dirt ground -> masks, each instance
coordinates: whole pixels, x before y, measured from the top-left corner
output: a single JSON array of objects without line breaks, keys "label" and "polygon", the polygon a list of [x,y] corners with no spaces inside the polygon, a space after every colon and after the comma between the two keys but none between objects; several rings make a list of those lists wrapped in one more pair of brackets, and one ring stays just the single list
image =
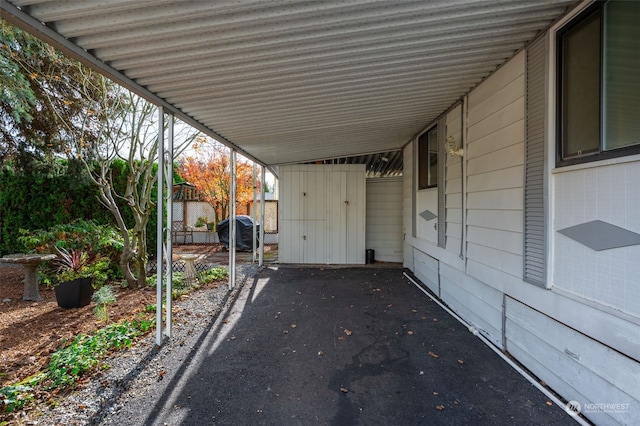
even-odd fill
[{"label": "dirt ground", "polygon": [[[98,320],[93,313],[94,303],[78,309],[63,309],[58,307],[53,289],[40,286],[40,294],[44,300],[37,302],[23,300],[23,270],[21,266],[0,267],[0,387],[13,383],[37,372],[48,363],[51,354],[66,341],[72,339],[79,333],[89,333],[103,327],[105,323]],[[109,305],[110,318],[112,322],[135,317],[144,310],[147,305],[155,303],[156,293],[154,288],[130,289],[113,286],[116,293],[116,303]],[[174,256],[183,253],[195,253],[203,255],[202,262],[224,265],[228,264],[228,255],[220,245],[182,245],[174,248]]]}]

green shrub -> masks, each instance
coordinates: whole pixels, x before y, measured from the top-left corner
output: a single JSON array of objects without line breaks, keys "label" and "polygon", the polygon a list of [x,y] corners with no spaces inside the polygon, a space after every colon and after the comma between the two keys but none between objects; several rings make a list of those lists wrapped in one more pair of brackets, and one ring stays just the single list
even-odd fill
[{"label": "green shrub", "polygon": [[[28,251],[40,253],[55,253],[59,251],[85,253],[90,262],[86,262],[83,273],[93,277],[95,286],[99,287],[110,278],[114,279],[122,276],[119,266],[119,260],[124,245],[123,240],[118,231],[113,226],[101,225],[91,221],[77,220],[67,224],[56,225],[48,229],[38,229],[33,231],[21,230],[19,240]],[[41,269],[40,281],[50,285],[60,280],[56,276],[56,269],[51,267]]]}]

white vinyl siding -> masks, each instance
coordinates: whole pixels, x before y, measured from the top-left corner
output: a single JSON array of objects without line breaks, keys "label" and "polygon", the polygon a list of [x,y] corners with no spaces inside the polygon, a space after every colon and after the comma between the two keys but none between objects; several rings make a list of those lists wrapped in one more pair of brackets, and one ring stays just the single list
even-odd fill
[{"label": "white vinyl siding", "polygon": [[406,242],[408,237],[415,237],[415,216],[416,212],[415,205],[415,188],[414,184],[415,180],[414,167],[414,144],[410,143],[403,149],[403,233],[404,245],[403,249],[404,257],[403,266],[413,270],[413,248]]},{"label": "white vinyl siding", "polygon": [[403,262],[403,235],[402,228],[403,182],[402,178],[377,178],[367,180],[366,185],[366,235],[365,244],[366,248],[375,250],[375,260],[387,262]]},{"label": "white vinyl siding", "polygon": [[446,117],[442,117],[438,122],[437,153],[438,162],[437,166],[438,180],[437,213],[438,217],[437,221],[437,245],[440,247],[446,247],[446,195],[445,191],[446,183],[445,179],[446,171],[446,155],[444,145],[446,138]]},{"label": "white vinyl siding", "polygon": [[456,313],[478,329],[480,333],[496,345],[502,348],[502,330],[503,294],[481,282],[466,275],[462,272],[443,263],[440,263],[440,288],[442,300],[455,309]]},{"label": "white vinyl siding", "polygon": [[[462,167],[463,161],[462,157],[449,155],[445,155],[445,198],[446,220],[446,249],[457,254],[461,253],[462,225]],[[454,138],[460,144],[462,140],[462,107],[459,105],[450,111],[446,117],[446,136]]]},{"label": "white vinyl siding", "polygon": [[[524,52],[521,52],[468,95],[468,139],[465,154],[467,161],[467,254],[469,265],[480,264],[493,269],[499,274],[507,274],[514,277],[522,278],[522,249],[524,146]],[[504,241],[497,239],[486,240],[483,236],[492,233],[498,233],[507,237]]]},{"label": "white vinyl siding", "polygon": [[[533,373],[566,399],[578,401],[583,406],[583,412],[589,419],[597,424],[607,425],[622,424],[629,425],[636,424],[640,416],[640,387],[637,382],[640,375],[640,363],[578,332],[514,299],[507,297],[505,309],[506,313],[505,329],[506,349],[529,368]],[[607,404],[625,404],[626,409],[614,410],[585,410],[588,404]]]}]

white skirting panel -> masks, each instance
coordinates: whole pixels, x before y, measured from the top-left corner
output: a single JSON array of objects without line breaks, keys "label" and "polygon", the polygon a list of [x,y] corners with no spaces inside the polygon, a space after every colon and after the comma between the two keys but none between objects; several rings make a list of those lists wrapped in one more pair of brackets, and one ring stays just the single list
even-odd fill
[{"label": "white skirting panel", "polygon": [[441,299],[461,317],[474,326],[489,340],[497,346],[503,349],[503,294],[464,273],[441,262],[440,267],[440,281]]},{"label": "white skirting panel", "polygon": [[413,253],[413,269],[414,275],[436,295],[440,298],[439,268],[437,260],[430,256],[414,248]]},{"label": "white skirting panel", "polygon": [[640,416],[640,363],[564,325],[518,301],[506,297],[506,312],[505,331],[507,351],[511,354],[542,380],[566,399],[578,402],[581,406],[581,413],[598,425],[636,424]]}]

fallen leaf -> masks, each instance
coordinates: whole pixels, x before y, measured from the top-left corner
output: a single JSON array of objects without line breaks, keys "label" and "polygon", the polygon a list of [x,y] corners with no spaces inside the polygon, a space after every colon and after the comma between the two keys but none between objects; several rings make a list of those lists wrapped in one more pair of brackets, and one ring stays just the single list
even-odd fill
[{"label": "fallen leaf", "polygon": [[346,388],[342,387],[341,386],[340,391],[344,393],[348,393],[350,391]]},{"label": "fallen leaf", "polygon": [[460,364],[464,364],[464,361],[462,359],[458,359],[457,362]]},{"label": "fallen leaf", "polygon": [[323,356],[324,354],[324,352],[323,351],[319,351],[318,354],[318,356]]},{"label": "fallen leaf", "polygon": [[437,404],[436,409],[441,411],[445,409],[445,406],[443,405],[438,405]]},{"label": "fallen leaf", "polygon": [[352,335],[352,331],[348,329],[345,329],[344,332],[347,336],[351,336]]},{"label": "fallen leaf", "polygon": [[439,320],[437,318],[433,318],[432,320],[433,322],[437,322]]},{"label": "fallen leaf", "polygon": [[413,335],[414,333],[414,332],[410,330],[406,333],[409,335]]},{"label": "fallen leaf", "polygon": [[428,355],[434,358],[439,358],[439,355],[438,355],[431,351],[430,352],[429,350]]},{"label": "fallen leaf", "polygon": [[439,393],[434,391],[433,394],[434,395],[436,396],[440,394]]},{"label": "fallen leaf", "polygon": [[339,336],[338,339],[339,340],[343,341],[346,340],[345,336]]},{"label": "fallen leaf", "polygon": [[283,334],[287,334],[290,332],[287,330],[283,330]]},{"label": "fallen leaf", "polygon": [[291,324],[291,328],[294,329],[298,326],[295,324]]},{"label": "fallen leaf", "polygon": [[230,322],[230,320],[229,319],[225,319],[224,318],[223,323],[225,323],[225,324]]},{"label": "fallen leaf", "polygon": [[551,406],[554,404],[550,401],[547,401],[546,404],[547,406]]},{"label": "fallen leaf", "polygon": [[412,309],[412,313],[417,313],[418,311],[416,309]]}]

